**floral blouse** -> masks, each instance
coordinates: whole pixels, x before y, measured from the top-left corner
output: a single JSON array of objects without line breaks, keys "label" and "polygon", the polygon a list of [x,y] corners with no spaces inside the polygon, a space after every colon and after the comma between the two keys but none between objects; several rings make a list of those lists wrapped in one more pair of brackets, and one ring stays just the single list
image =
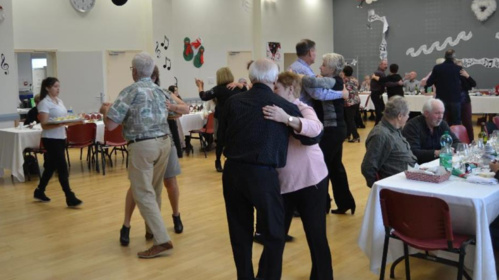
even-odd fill
[{"label": "floral blouse", "polygon": [[360,104],[360,99],[358,90],[359,86],[358,80],[354,77],[345,77],[344,79],[344,83],[347,91],[349,92],[349,96],[345,103],[345,107],[347,107],[355,105]]}]

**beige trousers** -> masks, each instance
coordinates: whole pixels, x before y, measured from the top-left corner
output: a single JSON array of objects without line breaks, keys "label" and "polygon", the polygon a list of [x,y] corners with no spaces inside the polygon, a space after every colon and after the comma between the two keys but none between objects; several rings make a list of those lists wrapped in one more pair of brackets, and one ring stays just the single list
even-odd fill
[{"label": "beige trousers", "polygon": [[171,138],[166,139],[158,138],[130,144],[128,147],[130,164],[128,169],[129,173],[129,178],[134,199],[139,209],[141,214],[149,228],[151,233],[154,234],[154,244],[156,245],[165,243],[171,240],[166,228],[161,213],[161,195],[163,187],[163,177],[166,169],[171,148]]}]

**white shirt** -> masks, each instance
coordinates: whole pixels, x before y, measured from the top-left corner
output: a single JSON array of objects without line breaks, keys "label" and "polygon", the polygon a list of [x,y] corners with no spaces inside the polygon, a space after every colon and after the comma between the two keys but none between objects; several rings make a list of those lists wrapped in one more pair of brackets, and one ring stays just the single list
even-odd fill
[{"label": "white shirt", "polygon": [[[62,100],[56,97],[57,103],[49,96],[46,96],[37,106],[39,113],[47,113],[49,116],[49,120],[59,117],[63,117],[67,116],[67,110],[62,101]],[[61,139],[66,139],[66,128],[63,126],[56,128],[42,131],[42,138]]]}]

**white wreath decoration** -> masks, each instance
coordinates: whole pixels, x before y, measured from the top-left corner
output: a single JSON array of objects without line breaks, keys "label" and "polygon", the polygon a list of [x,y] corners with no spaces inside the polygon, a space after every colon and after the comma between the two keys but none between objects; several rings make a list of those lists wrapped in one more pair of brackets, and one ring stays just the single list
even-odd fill
[{"label": "white wreath decoration", "polygon": [[471,7],[472,10],[476,16],[479,21],[485,21],[496,11],[497,5],[496,0],[473,0]]}]

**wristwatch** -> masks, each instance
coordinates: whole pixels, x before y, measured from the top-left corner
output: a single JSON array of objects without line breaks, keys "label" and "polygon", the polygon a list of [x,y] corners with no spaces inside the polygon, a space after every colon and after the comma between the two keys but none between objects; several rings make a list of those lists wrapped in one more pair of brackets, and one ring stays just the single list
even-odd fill
[{"label": "wristwatch", "polygon": [[291,115],[288,119],[287,126],[289,126],[291,124],[294,119]]}]

